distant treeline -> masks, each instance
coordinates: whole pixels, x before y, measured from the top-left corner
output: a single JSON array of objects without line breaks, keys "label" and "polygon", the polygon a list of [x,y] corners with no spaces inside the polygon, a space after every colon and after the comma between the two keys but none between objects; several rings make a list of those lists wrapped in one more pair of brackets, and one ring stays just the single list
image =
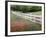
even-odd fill
[{"label": "distant treeline", "polygon": [[28,12],[32,12],[41,11],[42,10],[42,6],[32,6],[20,5],[11,5],[11,10],[14,11],[22,11],[23,13]]}]

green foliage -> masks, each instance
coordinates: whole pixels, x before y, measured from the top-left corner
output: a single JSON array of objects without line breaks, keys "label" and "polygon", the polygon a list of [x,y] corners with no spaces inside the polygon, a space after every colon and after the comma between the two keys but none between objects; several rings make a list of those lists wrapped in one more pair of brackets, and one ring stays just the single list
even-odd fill
[{"label": "green foliage", "polygon": [[37,6],[32,6],[30,9],[31,12],[41,11],[41,7]]},{"label": "green foliage", "polygon": [[23,6],[22,10],[23,12],[24,13],[28,11],[28,7],[27,6]]},{"label": "green foliage", "polygon": [[23,13],[28,12],[32,12],[41,11],[41,6],[31,6],[19,5],[11,5],[11,10],[16,11],[22,11]]}]

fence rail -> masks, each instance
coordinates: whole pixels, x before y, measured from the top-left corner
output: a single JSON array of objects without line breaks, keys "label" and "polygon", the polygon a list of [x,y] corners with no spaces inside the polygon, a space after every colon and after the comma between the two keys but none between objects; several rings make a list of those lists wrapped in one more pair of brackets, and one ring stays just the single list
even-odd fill
[{"label": "fence rail", "polygon": [[27,14],[27,13],[16,12],[12,12],[14,15],[19,16],[26,19],[36,23],[42,24],[42,16],[34,15],[33,15],[30,13]]}]

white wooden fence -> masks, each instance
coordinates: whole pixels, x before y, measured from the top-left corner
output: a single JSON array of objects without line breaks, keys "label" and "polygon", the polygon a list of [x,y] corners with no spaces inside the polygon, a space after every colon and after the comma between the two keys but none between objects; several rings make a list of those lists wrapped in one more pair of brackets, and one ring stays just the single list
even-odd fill
[{"label": "white wooden fence", "polygon": [[42,24],[42,16],[34,15],[33,15],[30,13],[26,13],[16,12],[12,12],[14,15],[19,16],[26,19],[36,23]]}]

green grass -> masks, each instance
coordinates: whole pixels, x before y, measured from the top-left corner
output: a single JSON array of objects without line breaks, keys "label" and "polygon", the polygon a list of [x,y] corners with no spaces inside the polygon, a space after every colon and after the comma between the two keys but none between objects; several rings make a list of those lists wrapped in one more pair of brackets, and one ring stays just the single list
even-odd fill
[{"label": "green grass", "polygon": [[32,12],[32,15],[42,15],[42,12],[40,11],[36,12]]}]

